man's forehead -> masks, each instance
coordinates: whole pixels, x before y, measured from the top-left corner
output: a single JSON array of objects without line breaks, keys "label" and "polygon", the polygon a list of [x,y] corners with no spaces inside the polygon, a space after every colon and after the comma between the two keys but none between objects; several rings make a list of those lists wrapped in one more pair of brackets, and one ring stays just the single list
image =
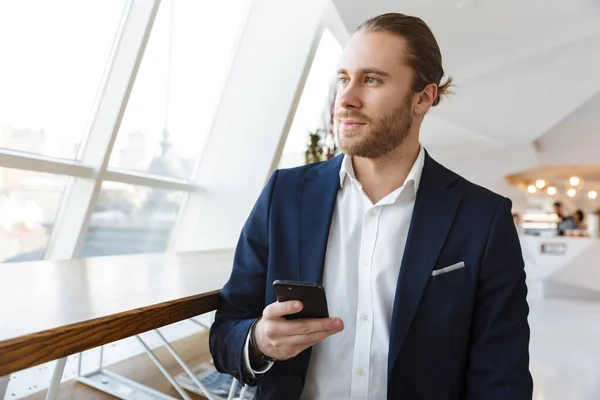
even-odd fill
[{"label": "man's forehead", "polygon": [[339,69],[354,70],[358,70],[368,68],[378,68],[384,70],[405,65],[405,50],[406,44],[403,38],[384,32],[369,32],[359,31],[353,35],[344,50],[339,65]]}]

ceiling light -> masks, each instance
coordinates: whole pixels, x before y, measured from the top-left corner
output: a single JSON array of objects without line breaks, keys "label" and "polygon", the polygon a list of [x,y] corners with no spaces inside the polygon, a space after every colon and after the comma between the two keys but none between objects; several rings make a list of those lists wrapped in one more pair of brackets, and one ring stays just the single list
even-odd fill
[{"label": "ceiling light", "polygon": [[574,197],[576,194],[576,190],[572,188],[567,191],[567,195],[570,197]]},{"label": "ceiling light", "polygon": [[599,194],[595,191],[591,191],[588,193],[588,197],[591,199],[596,199],[598,195]]},{"label": "ceiling light", "polygon": [[579,185],[580,181],[580,179],[578,177],[574,176],[572,177],[571,177],[569,181],[572,186],[576,186]]},{"label": "ceiling light", "polygon": [[548,195],[552,196],[556,195],[557,191],[558,190],[554,187],[551,186],[547,188],[547,191]]},{"label": "ceiling light", "polygon": [[529,185],[528,188],[528,192],[531,194],[535,193],[537,190],[536,186],[534,185]]},{"label": "ceiling light", "polygon": [[542,189],[546,186],[546,182],[544,180],[540,179],[538,180],[537,180],[535,184],[538,189]]}]

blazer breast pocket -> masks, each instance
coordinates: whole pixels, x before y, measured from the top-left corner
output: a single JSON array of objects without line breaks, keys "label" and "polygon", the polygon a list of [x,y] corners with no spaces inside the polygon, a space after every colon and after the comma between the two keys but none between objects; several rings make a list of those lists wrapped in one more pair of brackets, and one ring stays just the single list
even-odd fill
[{"label": "blazer breast pocket", "polygon": [[429,282],[429,289],[434,291],[455,286],[460,285],[468,281],[469,277],[469,269],[463,261],[440,269],[433,270]]}]

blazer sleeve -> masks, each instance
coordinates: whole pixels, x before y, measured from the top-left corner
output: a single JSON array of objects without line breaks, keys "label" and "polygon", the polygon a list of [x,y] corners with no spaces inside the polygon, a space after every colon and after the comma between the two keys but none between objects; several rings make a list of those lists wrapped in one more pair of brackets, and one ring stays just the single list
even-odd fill
[{"label": "blazer sleeve", "polygon": [[236,248],[231,276],[221,291],[220,296],[221,301],[216,313],[214,322],[211,327],[209,337],[209,347],[216,369],[220,372],[230,374],[243,384],[255,385],[263,375],[252,377],[244,367],[244,350],[246,339],[253,321],[262,315],[265,302],[265,290],[268,261],[269,214],[271,201],[278,174],[277,170],[272,176],[260,195],[242,229]]},{"label": "blazer sleeve", "polygon": [[471,332],[470,349],[466,380],[469,400],[532,400],[533,384],[529,369],[529,348],[530,332],[528,321],[529,307],[526,300],[527,292],[523,259],[519,239],[511,215],[511,201],[505,198],[501,203],[494,218],[480,267],[479,279]]}]

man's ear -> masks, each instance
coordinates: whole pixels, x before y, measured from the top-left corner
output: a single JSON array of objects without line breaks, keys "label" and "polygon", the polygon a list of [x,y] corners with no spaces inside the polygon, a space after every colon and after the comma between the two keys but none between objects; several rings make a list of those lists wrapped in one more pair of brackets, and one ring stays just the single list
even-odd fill
[{"label": "man's ear", "polygon": [[435,83],[431,83],[426,86],[422,91],[416,94],[416,101],[414,105],[414,113],[418,115],[424,115],[433,105],[438,95],[438,88]]}]

